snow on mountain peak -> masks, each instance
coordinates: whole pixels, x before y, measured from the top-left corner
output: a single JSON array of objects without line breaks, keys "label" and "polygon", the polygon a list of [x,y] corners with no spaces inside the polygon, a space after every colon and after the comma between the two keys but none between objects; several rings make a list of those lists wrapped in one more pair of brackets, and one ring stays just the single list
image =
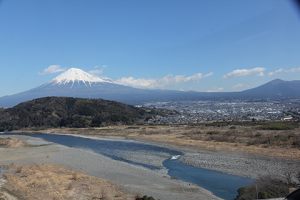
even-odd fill
[{"label": "snow on mountain peak", "polygon": [[71,68],[66,71],[62,73],[56,77],[52,80],[53,83],[61,85],[62,84],[64,85],[70,83],[74,84],[74,83],[78,82],[78,83],[82,82],[86,85],[92,86],[90,85],[93,83],[106,82],[110,82],[101,78],[88,73],[80,69],[76,68]]}]

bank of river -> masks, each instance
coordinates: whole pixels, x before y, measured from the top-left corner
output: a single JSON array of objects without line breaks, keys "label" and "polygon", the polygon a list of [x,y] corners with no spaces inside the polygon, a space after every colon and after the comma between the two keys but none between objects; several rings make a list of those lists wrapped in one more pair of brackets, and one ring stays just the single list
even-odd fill
[{"label": "bank of river", "polygon": [[[5,182],[5,181],[2,176],[3,176],[3,174],[5,171],[4,167],[0,166],[0,189],[1,189],[3,185]],[[0,199],[1,199],[1,198],[0,197]]]},{"label": "bank of river", "polygon": [[214,194],[224,199],[235,199],[237,188],[250,184],[253,180],[249,178],[227,174],[217,171],[196,167],[183,163],[178,160],[171,160],[172,156],[179,155],[183,155],[184,153],[175,149],[163,147],[156,145],[133,141],[123,140],[99,139],[79,137],[68,135],[44,134],[25,134],[32,137],[40,138],[47,141],[70,147],[92,151],[98,154],[104,155],[113,159],[120,161],[147,168],[152,170],[165,172],[172,177],[186,182],[195,184],[210,191]]}]

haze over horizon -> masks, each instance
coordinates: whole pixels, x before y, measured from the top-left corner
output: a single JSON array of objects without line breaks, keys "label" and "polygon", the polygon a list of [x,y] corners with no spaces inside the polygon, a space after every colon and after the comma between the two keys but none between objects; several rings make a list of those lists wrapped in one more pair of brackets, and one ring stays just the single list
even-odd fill
[{"label": "haze over horizon", "polygon": [[205,91],[239,91],[257,86],[277,78],[288,80],[299,80],[300,70],[299,58],[300,46],[300,16],[293,2],[282,0],[274,1],[270,0],[262,1],[241,1],[235,0],[228,2],[214,0],[208,2],[192,0],[186,1],[177,0],[173,1],[139,1],[135,0],[125,1],[71,1],[63,1],[55,0],[46,2],[34,1],[11,1],[3,0],[0,4],[0,22],[1,26],[0,39],[0,56],[1,76],[0,96],[12,94],[36,87],[52,79],[60,73],[72,67],[78,68],[103,78],[108,78],[123,84],[139,88]]}]

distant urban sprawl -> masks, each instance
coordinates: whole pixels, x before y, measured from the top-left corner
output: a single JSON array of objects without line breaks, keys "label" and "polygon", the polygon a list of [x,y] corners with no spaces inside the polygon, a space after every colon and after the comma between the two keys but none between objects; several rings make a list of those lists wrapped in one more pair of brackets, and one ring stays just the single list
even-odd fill
[{"label": "distant urban sprawl", "polygon": [[295,100],[281,101],[224,101],[220,102],[212,101],[197,101],[155,102],[143,104],[142,106],[153,108],[168,109],[177,111],[177,114],[170,115],[166,116],[157,116],[156,118],[149,120],[149,123],[167,124],[170,123],[178,124],[193,123],[198,123],[210,121],[259,121],[280,120],[291,121],[300,119],[300,99],[293,99]]}]

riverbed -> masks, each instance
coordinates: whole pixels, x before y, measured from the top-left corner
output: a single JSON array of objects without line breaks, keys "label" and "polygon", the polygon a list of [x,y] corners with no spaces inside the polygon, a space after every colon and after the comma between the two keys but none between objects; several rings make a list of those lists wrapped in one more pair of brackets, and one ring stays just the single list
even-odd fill
[{"label": "riverbed", "polygon": [[187,182],[189,184],[195,184],[210,191],[215,195],[223,199],[234,199],[237,193],[238,188],[252,183],[254,181],[249,178],[224,173],[219,171],[206,169],[189,165],[178,160],[185,153],[176,149],[164,147],[152,144],[130,140],[117,140],[79,137],[68,135],[44,134],[25,134],[28,136],[45,140],[45,141],[87,151],[91,151],[97,154],[106,156],[119,162],[123,162],[150,170],[159,173],[166,173],[173,179]]},{"label": "riverbed", "polygon": [[[108,180],[119,187],[127,193],[135,195],[136,194],[141,196],[145,195],[155,197],[155,199],[168,200],[197,200],[201,199],[210,200],[218,200],[220,199],[209,191],[205,189],[192,184],[175,179],[170,178],[164,170],[151,170],[145,167],[113,159],[109,157],[92,151],[88,149],[76,148],[49,142],[40,138],[23,135],[9,135],[9,137],[15,137],[24,141],[28,146],[16,148],[0,148],[0,165],[5,166],[13,163],[19,165],[52,164],[58,165],[93,176]],[[8,137],[6,136],[0,136],[1,137]]]}]

